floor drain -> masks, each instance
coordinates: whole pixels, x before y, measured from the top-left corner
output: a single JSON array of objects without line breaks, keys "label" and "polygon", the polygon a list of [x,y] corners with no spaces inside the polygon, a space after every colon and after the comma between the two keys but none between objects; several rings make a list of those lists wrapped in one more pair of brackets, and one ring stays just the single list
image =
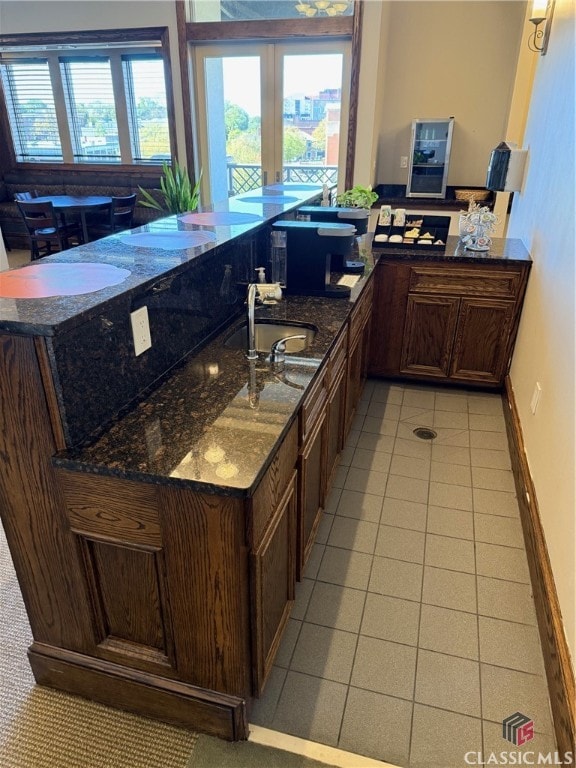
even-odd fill
[{"label": "floor drain", "polygon": [[432,429],[421,427],[419,427],[413,430],[413,434],[419,438],[425,440],[431,440],[437,437],[437,433]]}]

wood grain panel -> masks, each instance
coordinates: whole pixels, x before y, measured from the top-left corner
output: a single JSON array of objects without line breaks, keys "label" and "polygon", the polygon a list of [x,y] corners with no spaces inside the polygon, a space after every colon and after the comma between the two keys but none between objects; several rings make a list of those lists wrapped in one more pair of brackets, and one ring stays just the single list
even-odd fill
[{"label": "wood grain panel", "polygon": [[256,696],[261,693],[272,667],[295,596],[296,561],[296,534],[295,527],[296,505],[296,472],[294,471],[284,494],[271,520],[264,536],[257,550],[250,555],[251,564],[253,648],[254,687]]},{"label": "wood grain panel", "polygon": [[443,267],[411,267],[409,292],[432,293],[438,293],[448,295],[471,296],[488,296],[497,298],[516,299],[523,284],[521,269],[514,270],[503,267],[495,271],[481,264],[480,268],[474,269],[470,267],[465,268]]},{"label": "wood grain panel", "polygon": [[196,493],[185,489],[163,486],[158,489],[160,505],[160,521],[166,568],[177,671],[180,679],[207,689],[243,696],[250,695],[250,667],[248,592],[248,558],[245,536],[244,508],[242,499]]},{"label": "wood grain panel", "polygon": [[335,37],[343,36],[350,37],[353,31],[353,16],[340,16],[338,17],[296,18],[292,19],[271,19],[219,22],[189,22],[186,26],[186,33],[188,42],[210,41],[225,41],[246,39],[251,40],[266,39],[271,40]]},{"label": "wood grain panel", "polygon": [[247,539],[248,545],[253,549],[257,548],[271,515],[278,505],[295,467],[298,457],[298,419],[293,423],[280,448],[277,452],[248,505],[249,509]]},{"label": "wood grain panel", "polygon": [[161,543],[156,486],[149,484],[56,469],[57,476],[61,483],[66,501],[66,511],[71,528],[76,532],[107,538],[114,541],[159,547]]},{"label": "wood grain panel", "polygon": [[297,541],[298,552],[297,563],[297,577],[300,581],[306,563],[312,549],[324,502],[325,481],[326,427],[326,411],[324,410],[314,429],[301,449],[298,472],[298,500]]},{"label": "wood grain panel", "polygon": [[530,473],[524,445],[521,425],[510,379],[505,377],[505,390],[509,408],[504,408],[508,438],[529,566],[546,672],[556,738],[559,752],[576,752],[576,685],[571,658],[563,626],[561,611],[541,520],[535,488]]},{"label": "wood grain panel", "polygon": [[410,273],[410,266],[380,260],[376,267],[374,280],[375,288],[372,315],[372,328],[369,358],[369,371],[371,375],[382,376],[399,374]]},{"label": "wood grain panel", "polygon": [[408,298],[400,372],[410,374],[418,374],[442,378],[448,377],[460,301],[457,297],[448,297],[417,295],[410,294]]},{"label": "wood grain panel", "polygon": [[93,650],[95,641],[90,602],[81,555],[74,536],[68,529],[61,492],[55,478],[51,460],[56,448],[52,423],[45,394],[34,339],[15,336],[0,336],[0,453],[2,464],[0,475],[0,513],[34,637],[39,641],[83,651]]},{"label": "wood grain panel", "polygon": [[316,422],[324,411],[327,398],[326,384],[328,367],[325,363],[317,376],[300,410],[300,444],[304,443],[315,426]]}]

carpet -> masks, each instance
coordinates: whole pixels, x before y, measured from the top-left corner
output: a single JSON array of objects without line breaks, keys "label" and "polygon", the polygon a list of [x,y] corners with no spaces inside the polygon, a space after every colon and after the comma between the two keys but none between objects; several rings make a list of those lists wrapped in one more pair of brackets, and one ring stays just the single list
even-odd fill
[{"label": "carpet", "polygon": [[326,763],[282,750],[248,741],[230,742],[204,735],[199,735],[194,746],[187,768],[335,768]]}]

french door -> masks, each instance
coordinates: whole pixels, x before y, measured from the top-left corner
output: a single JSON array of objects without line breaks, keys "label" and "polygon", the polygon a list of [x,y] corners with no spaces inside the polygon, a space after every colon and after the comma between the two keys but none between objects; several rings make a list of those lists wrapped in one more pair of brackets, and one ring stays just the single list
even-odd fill
[{"label": "french door", "polygon": [[235,43],[199,45],[194,48],[194,68],[197,166],[203,170],[203,201],[213,202],[272,183],[293,182],[304,184],[337,184],[339,169],[344,178],[350,87],[350,43],[346,41],[308,41],[296,43]]}]

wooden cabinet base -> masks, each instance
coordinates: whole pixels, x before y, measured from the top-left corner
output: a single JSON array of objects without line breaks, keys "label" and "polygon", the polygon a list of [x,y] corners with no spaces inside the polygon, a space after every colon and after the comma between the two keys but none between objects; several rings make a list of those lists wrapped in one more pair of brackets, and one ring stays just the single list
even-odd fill
[{"label": "wooden cabinet base", "polygon": [[248,726],[245,701],[241,698],[206,690],[190,685],[92,658],[70,651],[34,642],[27,652],[36,683],[50,687],[113,707],[182,727],[194,729],[230,740],[239,740],[248,738]]}]

